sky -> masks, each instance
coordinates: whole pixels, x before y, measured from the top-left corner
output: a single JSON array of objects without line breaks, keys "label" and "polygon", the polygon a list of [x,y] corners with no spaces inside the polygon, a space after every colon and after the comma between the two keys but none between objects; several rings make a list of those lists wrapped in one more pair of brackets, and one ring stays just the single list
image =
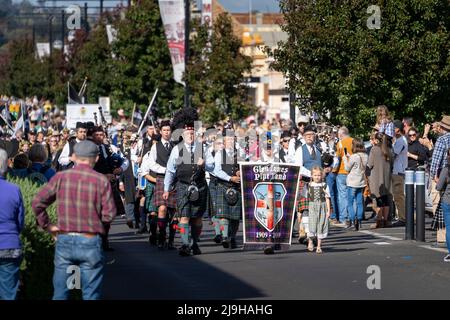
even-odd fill
[{"label": "sky", "polygon": [[[255,10],[262,12],[279,12],[278,0],[218,0],[228,11],[233,12],[248,12],[251,4],[252,11]],[[112,2],[105,0],[105,6],[110,6],[114,3],[120,3],[120,0]],[[59,2],[56,0],[58,6],[63,5],[68,5],[71,3],[66,0],[63,2]],[[81,0],[80,1],[74,0],[73,3],[85,3]],[[90,1],[88,3],[96,6],[100,5]],[[47,5],[51,5],[53,1],[51,0],[47,2]],[[28,0],[33,3],[37,3],[37,0]],[[15,2],[19,2],[22,0],[12,0]],[[127,0],[123,0],[123,4],[127,2]],[[196,1],[201,2],[201,0]]]}]

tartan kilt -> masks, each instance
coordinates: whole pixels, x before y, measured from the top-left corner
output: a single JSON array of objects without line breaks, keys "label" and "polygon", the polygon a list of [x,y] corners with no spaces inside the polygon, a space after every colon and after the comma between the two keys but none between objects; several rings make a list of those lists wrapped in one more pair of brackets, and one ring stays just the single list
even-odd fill
[{"label": "tartan kilt", "polygon": [[209,187],[209,211],[210,216],[215,216],[215,214],[217,210],[217,183],[215,182],[210,182]]},{"label": "tartan kilt", "polygon": [[155,188],[155,184],[151,183],[152,182],[147,182],[146,188],[145,191],[145,208],[147,212],[156,212],[158,211],[156,207],[154,205],[154,198]]},{"label": "tartan kilt", "polygon": [[188,188],[191,185],[178,182],[176,187],[177,209],[177,217],[197,218],[202,217],[208,210],[208,198],[207,185],[206,182],[203,188],[199,188],[199,198],[196,202],[191,202],[187,199],[186,195]]},{"label": "tartan kilt", "polygon": [[158,176],[157,179],[153,197],[154,201],[154,205],[157,209],[161,206],[165,206],[169,208],[176,208],[177,205],[176,190],[175,188],[172,192],[169,192],[169,196],[168,200],[164,200],[163,198],[164,188],[164,177]]},{"label": "tartan kilt", "polygon": [[306,198],[305,196],[307,193],[306,187],[307,188],[308,187],[308,183],[301,180],[300,181],[298,190],[297,201],[297,212],[301,213],[305,210],[308,210],[309,208],[310,198]]},{"label": "tartan kilt", "polygon": [[239,198],[238,202],[233,206],[229,205],[226,200],[226,193],[227,187],[219,183],[218,182],[217,187],[216,206],[215,217],[221,219],[223,218],[231,220],[235,220],[239,221],[242,215],[242,204],[241,193],[238,189],[238,194]]}]

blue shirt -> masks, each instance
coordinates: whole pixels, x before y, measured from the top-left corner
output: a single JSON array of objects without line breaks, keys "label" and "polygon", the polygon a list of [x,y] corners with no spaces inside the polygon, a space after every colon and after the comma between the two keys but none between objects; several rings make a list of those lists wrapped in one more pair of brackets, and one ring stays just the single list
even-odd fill
[{"label": "blue shirt", "polygon": [[393,145],[394,159],[393,170],[393,174],[396,175],[400,174],[404,174],[406,169],[408,165],[408,159],[407,155],[408,151],[408,144],[406,139],[402,134],[402,136],[396,139]]},{"label": "blue shirt", "polygon": [[[48,168],[43,174],[47,179],[49,181],[56,173],[56,171],[52,168]],[[31,167],[33,171],[40,172],[40,171],[43,166],[42,164],[38,163],[32,163],[32,167]]]},{"label": "blue shirt", "polygon": [[19,236],[24,226],[25,211],[23,203],[22,196],[20,189],[17,185],[7,182],[4,177],[0,177],[0,190],[1,194],[0,201],[0,250],[13,249],[17,249],[21,248],[21,244]]}]

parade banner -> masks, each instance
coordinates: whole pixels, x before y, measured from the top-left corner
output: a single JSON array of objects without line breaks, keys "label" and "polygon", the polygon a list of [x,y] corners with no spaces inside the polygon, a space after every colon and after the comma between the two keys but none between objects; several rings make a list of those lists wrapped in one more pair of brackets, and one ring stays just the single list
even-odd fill
[{"label": "parade banner", "polygon": [[286,245],[290,245],[292,236],[293,226],[295,215],[300,174],[300,166],[292,164],[278,163],[240,163],[243,211],[244,240],[244,244],[247,248],[253,245],[266,245],[270,243],[274,243]]},{"label": "parade banner", "polygon": [[182,78],[185,68],[185,19],[184,0],[159,0],[160,12],[164,27],[166,38],[167,40],[174,72],[174,77],[175,81],[184,85]]},{"label": "parade banner", "polygon": [[[66,104],[66,117],[67,121],[66,126],[71,129],[76,128],[76,122],[95,122],[95,118],[94,113],[99,113],[98,106],[99,108],[99,104]],[[107,122],[110,123],[112,119],[111,115],[109,114],[109,110],[103,110],[104,116]]]}]

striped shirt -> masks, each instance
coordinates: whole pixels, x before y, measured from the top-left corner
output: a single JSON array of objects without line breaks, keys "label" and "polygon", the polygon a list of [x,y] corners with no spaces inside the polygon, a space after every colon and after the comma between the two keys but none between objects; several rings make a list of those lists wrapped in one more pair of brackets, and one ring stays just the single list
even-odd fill
[{"label": "striped shirt", "polygon": [[450,147],[450,132],[437,139],[433,153],[432,158],[430,172],[431,177],[439,176],[440,172],[447,164],[447,157],[448,151]]},{"label": "striped shirt", "polygon": [[46,211],[47,207],[56,201],[57,220],[57,225],[60,230],[66,232],[94,233],[101,234],[105,234],[104,224],[110,224],[116,215],[116,209],[110,184],[105,175],[95,172],[90,166],[81,164],[83,165],[77,165],[72,169],[66,171],[58,172],[38,193],[33,200],[32,207],[37,219],[39,226],[45,229],[51,223],[48,215]]}]

